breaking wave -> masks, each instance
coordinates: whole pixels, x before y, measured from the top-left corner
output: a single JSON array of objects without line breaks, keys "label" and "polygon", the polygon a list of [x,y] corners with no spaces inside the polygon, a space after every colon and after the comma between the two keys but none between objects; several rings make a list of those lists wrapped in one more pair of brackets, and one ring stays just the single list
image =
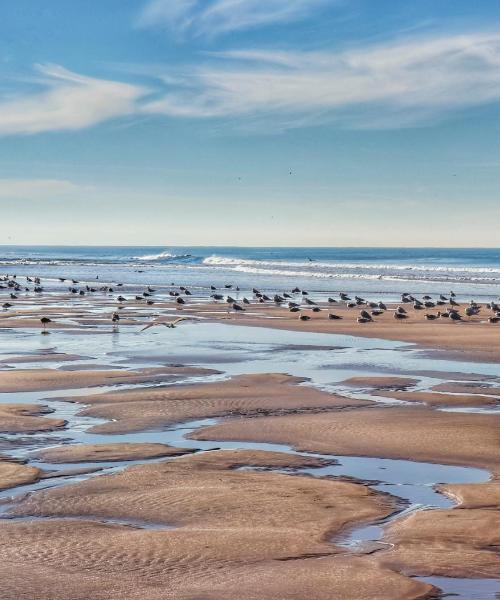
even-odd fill
[{"label": "breaking wave", "polygon": [[316,261],[312,259],[291,261],[281,260],[260,260],[225,257],[214,255],[206,258],[202,262],[203,266],[257,275],[274,276],[302,277],[324,279],[404,280],[409,281],[421,280],[451,282],[468,281],[482,283],[493,283],[500,282],[500,267],[459,267],[447,265],[389,264],[371,263],[334,262]]},{"label": "breaking wave", "polygon": [[162,253],[141,256],[137,256],[133,257],[132,256],[133,260],[137,260],[149,262],[160,261],[166,261],[168,262],[178,260],[183,260],[195,258],[190,254],[173,254],[167,251],[160,252]]}]

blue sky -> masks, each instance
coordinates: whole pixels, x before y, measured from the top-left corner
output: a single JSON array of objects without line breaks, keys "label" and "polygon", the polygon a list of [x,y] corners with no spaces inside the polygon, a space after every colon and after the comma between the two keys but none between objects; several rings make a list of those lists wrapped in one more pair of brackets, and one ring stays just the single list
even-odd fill
[{"label": "blue sky", "polygon": [[279,245],[322,245],[499,246],[500,205],[500,5],[499,1],[437,0],[265,0],[70,0],[18,0],[2,5],[0,24],[0,208],[4,223],[0,243],[24,244]]}]

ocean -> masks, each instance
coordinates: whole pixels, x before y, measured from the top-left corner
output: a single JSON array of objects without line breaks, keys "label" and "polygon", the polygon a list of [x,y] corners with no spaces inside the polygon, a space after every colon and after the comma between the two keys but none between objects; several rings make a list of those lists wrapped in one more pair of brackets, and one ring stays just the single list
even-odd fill
[{"label": "ocean", "polygon": [[351,248],[201,247],[122,247],[4,246],[0,246],[0,274],[40,276],[44,281],[45,287],[60,286],[59,277],[73,278],[83,282],[122,283],[131,286],[153,285],[157,286],[186,285],[208,295],[211,284],[219,288],[229,284],[245,290],[255,287],[271,291],[289,290],[295,286],[322,294],[333,294],[343,290],[352,293],[398,296],[403,290],[415,293],[448,293],[452,290],[459,295],[467,295],[477,298],[497,298],[500,294],[500,249],[416,248]]}]

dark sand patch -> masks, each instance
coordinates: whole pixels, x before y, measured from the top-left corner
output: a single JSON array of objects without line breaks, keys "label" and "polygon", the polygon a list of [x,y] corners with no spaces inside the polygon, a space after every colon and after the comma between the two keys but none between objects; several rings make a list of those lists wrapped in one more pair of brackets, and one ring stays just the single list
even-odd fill
[{"label": "dark sand patch", "polygon": [[0,364],[15,364],[49,362],[68,362],[84,360],[90,358],[87,356],[83,356],[72,354],[59,353],[53,352],[55,353],[47,353],[37,354],[35,353],[17,356],[0,360]]},{"label": "dark sand patch", "polygon": [[413,378],[393,376],[362,376],[358,377],[355,377],[342,381],[340,385],[345,385],[362,388],[389,389],[396,389],[394,390],[404,389],[408,387],[412,387],[418,383],[418,380]]},{"label": "dark sand patch", "polygon": [[488,394],[500,396],[500,387],[496,387],[484,382],[469,383],[455,382],[447,382],[436,385],[432,388],[434,391],[464,394]]}]

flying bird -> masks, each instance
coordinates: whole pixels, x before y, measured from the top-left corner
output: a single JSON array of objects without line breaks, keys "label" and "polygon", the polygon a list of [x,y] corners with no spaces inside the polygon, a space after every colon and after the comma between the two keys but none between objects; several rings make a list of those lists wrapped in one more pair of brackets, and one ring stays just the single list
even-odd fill
[{"label": "flying bird", "polygon": [[155,326],[160,326],[160,325],[164,326],[168,328],[176,328],[179,323],[183,321],[190,320],[198,320],[193,317],[181,317],[169,322],[163,321],[155,321],[145,326],[141,331],[142,332],[146,330]]}]

